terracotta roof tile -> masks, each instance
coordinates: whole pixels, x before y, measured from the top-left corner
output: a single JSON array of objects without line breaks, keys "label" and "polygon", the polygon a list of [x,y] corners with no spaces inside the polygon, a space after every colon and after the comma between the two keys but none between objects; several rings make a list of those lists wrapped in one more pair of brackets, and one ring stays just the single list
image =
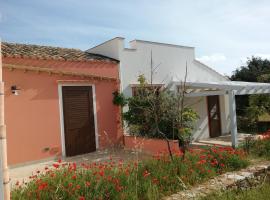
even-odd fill
[{"label": "terracotta roof tile", "polygon": [[24,44],[2,42],[2,53],[3,57],[17,57],[43,59],[48,59],[74,61],[99,61],[114,62],[118,62],[117,60],[107,57],[100,55],[89,53],[88,52],[77,49],[66,48],[47,46]]}]

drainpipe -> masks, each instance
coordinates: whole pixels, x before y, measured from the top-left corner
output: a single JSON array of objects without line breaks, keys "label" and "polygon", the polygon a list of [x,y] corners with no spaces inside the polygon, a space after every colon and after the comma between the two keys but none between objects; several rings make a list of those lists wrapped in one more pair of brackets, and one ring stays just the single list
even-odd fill
[{"label": "drainpipe", "polygon": [[10,200],[10,192],[9,177],[7,161],[7,151],[6,132],[6,128],[4,118],[4,84],[2,80],[2,62],[1,43],[1,38],[0,40],[0,182],[0,200]]}]

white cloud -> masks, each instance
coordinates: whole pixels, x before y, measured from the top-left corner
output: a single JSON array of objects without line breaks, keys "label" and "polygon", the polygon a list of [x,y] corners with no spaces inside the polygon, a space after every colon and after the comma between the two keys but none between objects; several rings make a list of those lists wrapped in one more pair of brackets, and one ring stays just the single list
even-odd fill
[{"label": "white cloud", "polygon": [[226,56],[224,54],[218,53],[213,54],[208,56],[202,56],[198,58],[197,59],[202,62],[207,63],[211,63],[222,62],[226,60]]}]

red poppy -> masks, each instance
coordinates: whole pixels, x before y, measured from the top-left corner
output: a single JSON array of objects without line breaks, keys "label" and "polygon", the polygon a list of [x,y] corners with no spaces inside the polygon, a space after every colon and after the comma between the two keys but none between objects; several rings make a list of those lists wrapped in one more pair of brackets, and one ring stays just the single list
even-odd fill
[{"label": "red poppy", "polygon": [[72,164],[74,172],[77,168],[77,166],[75,162],[73,163]]},{"label": "red poppy", "polygon": [[77,178],[76,175],[73,175],[72,178],[74,180]]},{"label": "red poppy", "polygon": [[85,200],[85,197],[81,196],[80,195],[79,200]]},{"label": "red poppy", "polygon": [[159,182],[157,178],[153,178],[152,180],[153,184],[158,184]]},{"label": "red poppy", "polygon": [[204,160],[201,160],[196,163],[201,165],[206,163],[208,161]]},{"label": "red poppy", "polygon": [[85,185],[87,186],[85,187],[88,187],[92,184],[90,182],[86,181]]},{"label": "red poppy", "polygon": [[117,185],[115,187],[116,191],[121,192],[123,188],[123,186]]},{"label": "red poppy", "polygon": [[58,169],[60,165],[56,163],[55,164],[54,162],[53,167],[57,169],[57,167]]},{"label": "red poppy", "polygon": [[39,192],[40,191],[45,189],[46,187],[47,189],[48,184],[46,183],[41,183],[38,187]]},{"label": "red poppy", "polygon": [[102,176],[104,176],[105,173],[102,169],[100,172],[99,170],[99,175]]},{"label": "red poppy", "polygon": [[143,174],[143,178],[144,176],[145,178],[149,176],[151,173],[146,170],[145,170]]}]

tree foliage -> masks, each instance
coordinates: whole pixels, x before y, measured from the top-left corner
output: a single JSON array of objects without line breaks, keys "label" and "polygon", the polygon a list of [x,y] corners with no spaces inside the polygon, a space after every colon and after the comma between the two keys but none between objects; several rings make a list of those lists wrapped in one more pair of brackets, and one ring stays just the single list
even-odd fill
[{"label": "tree foliage", "polygon": [[[268,74],[269,77],[270,71],[270,61],[266,59],[263,59],[259,57],[252,57],[250,60],[249,58],[246,64],[248,64],[246,66],[242,66],[234,72],[230,80],[237,81],[257,82],[261,81],[261,77],[267,74]],[[268,78],[268,80],[267,83],[269,80]]]},{"label": "tree foliage", "polygon": [[[239,116],[240,122],[239,120],[240,129],[243,124],[243,128],[250,128],[247,123],[252,127],[256,126],[259,116],[265,113],[270,113],[270,98],[269,94],[260,94],[258,95],[253,95],[237,96],[236,100],[237,106],[237,112]],[[270,61],[266,59],[263,59],[259,57],[253,57],[250,59],[248,59],[246,67],[245,65],[235,71],[230,80],[237,81],[260,82],[270,82]]]},{"label": "tree foliage", "polygon": [[188,107],[181,107],[181,99],[182,97],[180,93],[176,93],[165,88],[163,89],[159,89],[151,87],[147,84],[146,79],[141,75],[138,80],[141,83],[137,89],[137,95],[128,99],[128,111],[124,113],[124,119],[127,123],[130,133],[130,134],[149,137],[156,138],[161,138],[178,139],[183,142],[190,139],[194,126],[194,123],[198,117],[197,113]]}]

